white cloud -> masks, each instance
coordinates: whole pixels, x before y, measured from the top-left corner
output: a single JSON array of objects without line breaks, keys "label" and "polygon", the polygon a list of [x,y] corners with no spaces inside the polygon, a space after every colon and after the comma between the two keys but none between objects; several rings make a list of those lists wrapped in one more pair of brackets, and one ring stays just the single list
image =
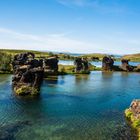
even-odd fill
[{"label": "white cloud", "polygon": [[140,40],[134,36],[129,36],[124,33],[117,31],[117,32],[113,34],[114,33],[108,35],[107,33],[103,35],[98,36],[89,41],[84,41],[83,39],[79,40],[68,37],[68,36],[70,32],[64,33],[53,34],[45,35],[40,36],[31,34],[24,34],[16,31],[3,28],[0,28],[0,48],[7,49],[20,49],[37,50],[41,50],[54,51],[63,52],[82,53],[106,53],[121,54],[136,53],[140,52]]},{"label": "white cloud", "polygon": [[0,28],[0,48],[18,49],[25,49],[42,50],[59,51],[76,52],[85,52],[86,50],[85,46],[91,47],[92,45],[82,41],[80,41],[66,37],[67,34],[69,34],[69,32],[67,33],[56,34],[52,34],[44,36],[40,36],[29,34],[25,34],[21,33],[11,30],[3,28]]}]

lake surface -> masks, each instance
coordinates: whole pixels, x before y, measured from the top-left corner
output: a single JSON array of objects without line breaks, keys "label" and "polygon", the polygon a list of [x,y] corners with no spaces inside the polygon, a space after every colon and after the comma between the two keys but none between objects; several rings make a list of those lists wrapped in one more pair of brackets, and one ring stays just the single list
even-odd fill
[{"label": "lake surface", "polygon": [[[59,64],[66,65],[73,65],[74,63],[74,61],[68,60],[69,61],[63,60],[59,60]],[[95,62],[97,61],[91,61],[90,63],[95,66],[98,67],[102,67],[102,62],[100,61]],[[129,62],[130,65],[135,66],[139,65],[140,63],[140,62]],[[115,60],[114,65],[116,65],[120,66],[121,64],[121,62],[120,61],[116,61]]]},{"label": "lake surface", "polygon": [[122,72],[106,73],[100,72],[96,71],[98,72],[93,72],[89,75],[80,75],[74,76],[70,75],[54,77],[44,80],[41,90],[41,95],[37,98],[25,98],[17,97],[12,93],[11,82],[11,75],[0,75],[0,140],[67,140],[129,140],[133,139],[133,135],[125,123],[123,113],[126,108],[128,108],[132,100],[136,98],[140,98],[140,74],[136,73],[120,73]]}]

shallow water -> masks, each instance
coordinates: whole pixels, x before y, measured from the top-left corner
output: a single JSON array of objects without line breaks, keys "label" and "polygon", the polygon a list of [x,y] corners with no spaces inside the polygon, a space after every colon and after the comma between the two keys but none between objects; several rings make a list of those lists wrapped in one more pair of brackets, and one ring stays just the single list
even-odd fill
[{"label": "shallow water", "polygon": [[[74,62],[71,60],[66,60],[68,61],[64,60],[59,60],[59,64],[66,65],[73,65]],[[95,66],[98,67],[102,67],[102,62],[100,61],[91,61],[90,63]],[[139,65],[140,63],[140,62],[129,62],[130,65],[135,66]],[[120,61],[116,61],[115,60],[114,65],[120,66],[121,64],[121,62]]]},{"label": "shallow water", "polygon": [[11,82],[11,75],[0,75],[0,140],[66,140],[129,140],[133,139],[133,135],[130,131],[128,127],[126,126],[123,114],[124,110],[129,106],[132,100],[136,98],[140,98],[140,73],[123,73],[119,72],[109,73],[97,72],[93,72],[89,75],[80,75],[74,76],[70,75],[54,77],[48,78],[44,80],[41,90],[41,95],[37,98],[31,99],[17,97],[12,93]]}]

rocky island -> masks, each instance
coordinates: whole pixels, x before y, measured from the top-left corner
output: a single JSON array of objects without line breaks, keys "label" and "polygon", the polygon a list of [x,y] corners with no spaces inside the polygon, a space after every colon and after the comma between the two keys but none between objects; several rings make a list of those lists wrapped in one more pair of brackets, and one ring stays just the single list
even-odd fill
[{"label": "rocky island", "polygon": [[22,54],[15,55],[12,63],[13,71],[14,76],[13,77],[12,82],[14,90],[17,95],[38,95],[39,93],[41,83],[43,79],[44,70],[43,67],[43,62],[44,61],[35,59],[35,55],[32,53],[20,53]]},{"label": "rocky island", "polygon": [[128,110],[127,108],[125,111],[125,116],[128,123],[129,124],[136,135],[138,139],[139,140],[140,140],[140,100],[136,100],[132,101],[132,102],[130,106]]}]

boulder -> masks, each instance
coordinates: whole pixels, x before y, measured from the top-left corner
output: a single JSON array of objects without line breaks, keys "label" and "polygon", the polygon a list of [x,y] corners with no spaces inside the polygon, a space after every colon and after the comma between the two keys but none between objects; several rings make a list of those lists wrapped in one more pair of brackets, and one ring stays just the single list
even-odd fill
[{"label": "boulder", "polygon": [[136,100],[132,101],[132,102],[130,106],[128,110],[127,108],[125,111],[125,116],[128,123],[131,127],[133,131],[136,135],[138,138],[138,140],[140,140],[140,100]]}]

